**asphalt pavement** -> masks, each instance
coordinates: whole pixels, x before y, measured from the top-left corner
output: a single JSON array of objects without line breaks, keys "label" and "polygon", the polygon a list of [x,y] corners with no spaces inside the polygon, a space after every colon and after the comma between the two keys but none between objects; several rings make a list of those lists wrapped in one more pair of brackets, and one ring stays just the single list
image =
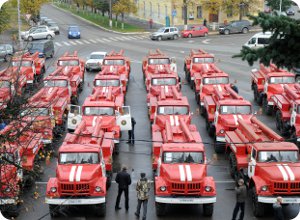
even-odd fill
[{"label": "asphalt pavement", "polygon": [[[232,56],[240,51],[241,47],[254,33],[224,36],[216,35],[207,37],[166,41],[151,41],[147,35],[133,35],[127,36],[106,32],[69,14],[57,9],[50,5],[46,5],[42,9],[41,14],[56,21],[60,27],[60,34],[55,37],[55,57],[47,60],[47,75],[55,69],[55,62],[64,52],[77,50],[80,57],[86,60],[87,56],[94,51],[118,51],[122,49],[131,60],[131,73],[130,82],[125,103],[131,107],[131,112],[137,123],[135,129],[136,142],[134,146],[121,142],[120,147],[120,153],[114,157],[114,173],[118,172],[123,164],[127,165],[133,178],[133,183],[130,187],[130,205],[129,212],[125,212],[124,197],[121,201],[121,210],[116,212],[114,208],[117,194],[117,186],[114,182],[108,191],[107,202],[107,215],[104,219],[114,219],[131,220],[136,219],[134,214],[137,203],[136,199],[135,184],[138,179],[140,172],[145,172],[148,178],[152,180],[151,157],[151,144],[142,140],[151,140],[151,133],[150,124],[147,115],[146,93],[143,80],[141,61],[150,49],[159,49],[177,60],[179,75],[184,79],[183,65],[184,57],[188,55],[190,50],[201,48],[215,55],[218,67],[229,74],[232,82],[236,80],[241,95],[252,102],[255,110],[259,112],[259,107],[254,103],[253,96],[250,86],[250,77],[251,69],[258,66],[251,67],[239,59],[233,59]],[[207,157],[211,162],[208,168],[208,175],[213,176],[217,186],[217,202],[215,206],[214,213],[211,218],[202,217],[202,206],[173,206],[169,208],[166,216],[162,218],[156,217],[155,211],[153,189],[151,189],[151,195],[148,205],[148,212],[147,219],[154,220],[158,219],[171,220],[188,219],[186,220],[203,219],[219,220],[223,219],[230,220],[235,203],[234,183],[229,174],[229,162],[222,154],[215,157],[212,145],[205,145]],[[54,157],[49,164],[45,165],[44,173],[34,187],[24,193],[22,211],[18,218],[23,220],[50,219],[48,207],[44,202],[45,189],[48,179],[55,176],[56,159]],[[208,135],[205,129],[205,120],[199,115],[193,92],[187,83],[183,82],[182,93],[187,96],[193,112],[193,122],[197,127],[204,142],[213,143],[213,141]],[[73,209],[62,210],[62,216],[56,219],[70,219],[74,220],[91,219],[97,219],[88,208]],[[97,72],[86,72],[84,90],[81,94],[79,101],[81,105],[84,100],[92,92],[92,81]],[[76,24],[80,26],[82,38],[78,40],[68,40],[67,35],[67,26]],[[276,131],[274,118],[261,115],[257,115],[261,120]],[[298,205],[284,207],[286,215],[295,216],[299,209]],[[252,214],[250,198],[246,205],[245,220],[256,219]],[[272,209],[269,209],[266,217],[259,219],[266,220],[273,219]],[[127,139],[127,133],[123,133],[122,138]],[[38,192],[38,198],[34,198],[34,192]],[[56,148],[60,147],[58,142]]]}]

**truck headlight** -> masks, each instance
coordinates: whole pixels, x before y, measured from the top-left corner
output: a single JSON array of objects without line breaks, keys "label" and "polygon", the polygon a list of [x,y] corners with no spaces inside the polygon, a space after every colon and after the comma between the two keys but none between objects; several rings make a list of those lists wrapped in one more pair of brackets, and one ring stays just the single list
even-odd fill
[{"label": "truck headlight", "polygon": [[212,191],[212,187],[210,186],[205,186],[205,188],[204,188],[206,192],[211,192]]},{"label": "truck headlight", "polygon": [[164,192],[166,191],[166,186],[161,186],[160,189],[163,193]]},{"label": "truck headlight", "polygon": [[51,187],[50,190],[53,194],[54,193],[57,191],[57,188],[55,187]]},{"label": "truck headlight", "polygon": [[224,129],[221,129],[220,132],[222,134],[226,133],[225,132]]},{"label": "truck headlight", "polygon": [[101,191],[101,187],[100,186],[96,186],[95,189],[96,192],[100,192]]},{"label": "truck headlight", "polygon": [[268,190],[268,186],[265,185],[261,187],[262,192],[263,191],[267,191]]}]

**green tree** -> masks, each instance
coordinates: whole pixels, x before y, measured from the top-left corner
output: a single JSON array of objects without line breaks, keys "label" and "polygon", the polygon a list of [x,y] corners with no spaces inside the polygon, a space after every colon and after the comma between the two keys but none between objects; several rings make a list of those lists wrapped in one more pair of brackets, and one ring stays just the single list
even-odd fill
[{"label": "green tree", "polygon": [[21,12],[25,14],[31,14],[33,18],[34,17],[38,16],[40,12],[41,5],[48,2],[48,0],[21,0]]},{"label": "green tree", "polygon": [[[267,0],[267,6],[268,6],[273,10],[279,10],[280,8],[280,0]],[[286,11],[287,9],[291,7],[292,2],[289,0],[281,0],[282,4],[282,11]]]},{"label": "green tree", "polygon": [[135,4],[132,0],[118,0],[117,2],[113,4],[112,10],[116,15],[117,18],[121,13],[122,19],[122,26],[124,22],[124,14],[134,13],[134,15],[137,11],[137,8]]},{"label": "green tree", "polygon": [[260,25],[264,32],[271,31],[273,34],[270,40],[269,45],[263,48],[257,49],[251,49],[247,47],[243,47],[239,54],[232,57],[240,57],[248,62],[252,66],[254,62],[258,61],[263,64],[268,66],[271,62],[275,64],[279,67],[285,67],[291,69],[294,67],[300,67],[300,20],[296,20],[286,16],[271,16],[264,13],[259,13],[258,17],[251,17],[254,21],[253,25]]},{"label": "green tree", "polygon": [[10,15],[9,14],[7,10],[7,8],[6,4],[4,4],[1,9],[0,12],[0,33],[1,33],[9,28]]},{"label": "green tree", "polygon": [[92,0],[94,1],[94,5],[96,9],[101,11],[102,15],[105,16],[103,15],[107,12],[109,12],[109,5],[107,1],[105,0]]}]

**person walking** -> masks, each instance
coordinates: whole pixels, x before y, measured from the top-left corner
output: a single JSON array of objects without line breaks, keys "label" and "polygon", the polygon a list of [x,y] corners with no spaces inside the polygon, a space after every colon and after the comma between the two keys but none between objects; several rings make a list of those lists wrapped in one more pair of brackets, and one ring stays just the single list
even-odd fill
[{"label": "person walking", "polygon": [[149,20],[149,26],[151,30],[153,26],[153,19],[151,17]]},{"label": "person walking", "polygon": [[142,179],[138,180],[136,187],[138,201],[137,208],[135,214],[139,219],[141,206],[143,203],[143,220],[146,220],[147,210],[147,205],[149,197],[150,186],[150,182],[147,180],[146,175],[145,173],[142,173],[140,174],[141,178]]},{"label": "person walking", "polygon": [[239,179],[238,181],[238,185],[239,186],[235,187],[236,197],[236,204],[233,213],[232,220],[236,220],[237,215],[239,211],[239,209],[241,210],[239,218],[239,220],[243,220],[244,217],[245,203],[247,195],[247,190],[243,179]]},{"label": "person walking", "polygon": [[284,220],[284,217],[282,207],[282,197],[277,197],[276,201],[273,205],[274,215],[274,220]]},{"label": "person walking", "polygon": [[132,129],[130,130],[128,130],[128,137],[129,135],[128,139],[127,143],[131,144],[129,143],[134,144],[135,142],[134,133],[134,129],[136,122],[134,118],[132,117],[131,116],[131,121]]},{"label": "person walking", "polygon": [[207,24],[207,21],[204,17],[203,24],[206,28]]},{"label": "person walking", "polygon": [[115,206],[115,210],[119,210],[122,208],[119,206],[122,193],[124,192],[125,196],[125,208],[127,212],[129,208],[129,195],[128,197],[129,189],[128,190],[130,184],[131,186],[131,179],[130,174],[127,173],[127,168],[128,167],[124,166],[122,167],[122,171],[118,173],[115,179],[118,185],[118,193]]}]

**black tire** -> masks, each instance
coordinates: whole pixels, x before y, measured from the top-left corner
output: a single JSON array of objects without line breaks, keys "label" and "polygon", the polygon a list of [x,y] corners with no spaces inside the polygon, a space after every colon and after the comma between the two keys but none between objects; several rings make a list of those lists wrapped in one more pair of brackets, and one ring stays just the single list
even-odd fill
[{"label": "black tire", "polygon": [[252,88],[253,86],[253,93],[254,99],[258,104],[262,104],[258,102],[259,96],[260,96],[258,92],[257,85],[253,85]]},{"label": "black tire", "polygon": [[190,34],[189,33],[188,38],[192,38],[192,34]]},{"label": "black tire", "polygon": [[59,209],[58,205],[49,205],[49,211],[51,218],[54,218],[59,216]]},{"label": "black tire", "polygon": [[96,216],[101,217],[105,217],[106,215],[106,203],[103,203],[95,205],[95,212]]},{"label": "black tire", "polygon": [[[201,106],[201,104],[199,104],[199,108],[200,114],[204,117],[206,117],[206,110],[204,106]],[[199,101],[199,103],[200,103],[200,102]]]},{"label": "black tire", "polygon": [[79,101],[78,102],[78,97],[72,96],[71,99],[71,103],[74,105],[78,105]]},{"label": "black tire", "polygon": [[33,37],[31,36],[29,36],[28,39],[28,41],[33,41]]},{"label": "black tire", "polygon": [[227,29],[225,29],[224,32],[225,35],[229,35],[230,33],[231,32]]},{"label": "black tire", "polygon": [[51,35],[47,35],[46,39],[47,38],[49,41],[50,39],[51,41],[52,37]]},{"label": "black tire", "polygon": [[157,40],[160,41],[162,40],[162,37],[160,36],[158,36]]},{"label": "black tire", "polygon": [[203,215],[208,217],[212,216],[214,208],[214,204],[212,203],[210,204],[203,204]]},{"label": "black tire", "polygon": [[235,154],[232,151],[229,155],[229,157],[230,169],[229,169],[231,177],[234,179],[236,179],[237,171],[237,162]]},{"label": "black tire", "polygon": [[191,80],[190,82],[190,86],[193,91],[195,87],[195,85],[194,80]]},{"label": "black tire", "polygon": [[54,51],[53,51],[50,56],[50,58],[53,58],[54,56]]},{"label": "black tire", "polygon": [[268,103],[267,97],[264,97],[263,100],[263,110],[266,115],[272,115],[273,110],[273,106],[269,106]]},{"label": "black tire", "polygon": [[111,185],[112,181],[112,173],[109,171],[107,171],[106,174],[107,177],[106,188],[109,189]]},{"label": "black tire", "polygon": [[225,151],[225,144],[220,142],[218,142],[216,141],[214,145],[214,147],[215,153],[220,154],[224,153]]},{"label": "black tire", "polygon": [[175,34],[173,37],[173,40],[177,40],[178,39],[178,35]]},{"label": "black tire", "polygon": [[186,73],[186,79],[189,84],[191,82],[190,73],[188,70]]},{"label": "black tire", "polygon": [[247,29],[246,27],[242,29],[242,33],[245,34],[249,32],[248,27]]},{"label": "black tire", "polygon": [[20,212],[20,209],[19,205],[7,205],[5,209],[5,211],[9,217],[15,218],[19,216]]},{"label": "black tire", "polygon": [[264,204],[259,202],[258,201],[258,195],[257,197],[255,186],[253,186],[251,190],[252,205],[253,211],[253,215],[256,217],[260,217],[264,216]]},{"label": "black tire", "polygon": [[156,214],[158,216],[164,216],[166,213],[166,204],[162,203],[155,202]]}]

